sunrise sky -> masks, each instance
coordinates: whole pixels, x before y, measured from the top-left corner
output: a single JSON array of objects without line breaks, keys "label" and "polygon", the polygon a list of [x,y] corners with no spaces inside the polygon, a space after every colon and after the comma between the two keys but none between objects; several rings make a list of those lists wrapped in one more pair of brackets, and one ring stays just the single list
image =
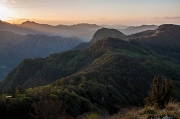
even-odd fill
[{"label": "sunrise sky", "polygon": [[66,24],[87,23],[103,24],[112,25],[118,24],[125,25],[131,25],[154,24],[162,24],[167,23],[180,24],[180,0],[0,0],[0,19],[4,21],[8,21],[9,22],[18,24],[27,20],[34,21],[41,23],[46,23],[54,25],[61,24]]}]

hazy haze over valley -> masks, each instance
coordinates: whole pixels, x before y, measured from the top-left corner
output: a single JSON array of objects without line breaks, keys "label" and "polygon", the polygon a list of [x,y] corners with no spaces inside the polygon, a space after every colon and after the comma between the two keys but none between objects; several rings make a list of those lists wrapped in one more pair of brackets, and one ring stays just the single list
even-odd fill
[{"label": "hazy haze over valley", "polygon": [[149,1],[145,0],[0,0],[0,118],[7,119],[105,119],[148,119],[152,118],[165,119],[180,119],[180,5],[180,0],[153,0]]}]

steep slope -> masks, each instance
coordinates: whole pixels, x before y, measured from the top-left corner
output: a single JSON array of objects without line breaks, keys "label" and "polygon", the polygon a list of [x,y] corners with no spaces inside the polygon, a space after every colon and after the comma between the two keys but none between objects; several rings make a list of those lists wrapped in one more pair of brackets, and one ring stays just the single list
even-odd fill
[{"label": "steep slope", "polygon": [[112,37],[110,38],[115,38],[124,39],[126,36],[122,33],[119,31],[115,29],[104,28],[100,28],[102,29],[97,30],[94,34],[90,42],[86,42],[82,43],[72,49],[81,50],[82,50],[86,48],[91,44],[97,42],[97,41],[102,39],[105,38]]},{"label": "steep slope", "polygon": [[125,38],[125,35],[119,31],[115,29],[102,28],[102,29],[97,30],[93,36],[91,41],[89,42],[92,43],[93,43],[103,38],[109,37],[123,39]]},{"label": "steep slope", "polygon": [[151,31],[147,31],[131,35],[127,37],[127,40],[130,41],[137,41],[148,47],[157,53],[161,55],[164,55],[168,57],[173,58],[179,61],[180,61],[180,27],[179,25],[165,24],[160,26],[156,29]]},{"label": "steep slope", "polygon": [[[32,89],[26,90],[29,96],[42,96],[44,91],[47,94],[53,94],[58,96],[64,103],[69,105],[69,109],[71,112],[71,107],[74,107],[84,112],[92,110],[108,110],[111,114],[118,111],[122,106],[133,105],[141,105],[145,96],[146,96],[149,88],[150,83],[154,76],[164,76],[168,78],[172,78],[176,84],[175,88],[179,91],[179,85],[175,82],[179,82],[180,72],[180,64],[166,57],[159,57],[156,53],[152,51],[148,48],[140,43],[136,41],[126,41],[114,38],[105,38],[94,43],[87,47],[85,50],[79,51],[74,50],[57,54],[53,54],[46,58],[30,59],[25,59],[17,68],[10,72],[6,78],[1,82],[0,87],[1,91],[7,91],[17,86],[22,86],[20,87],[26,88],[49,84],[49,83],[53,82],[52,84],[43,87],[39,87]],[[84,104],[87,104],[87,107],[84,107]],[[89,106],[89,103],[94,106]],[[179,95],[177,92],[177,98]],[[70,100],[73,99],[74,101]]]},{"label": "steep slope", "polygon": [[46,57],[51,54],[60,52],[71,49],[77,45],[82,42],[80,39],[73,37],[75,38],[64,38],[57,36],[51,37],[44,35],[26,35],[24,36],[16,34],[9,32],[4,31],[0,31],[0,75],[0,80],[6,76],[9,71],[16,67],[24,58],[25,58]]}]

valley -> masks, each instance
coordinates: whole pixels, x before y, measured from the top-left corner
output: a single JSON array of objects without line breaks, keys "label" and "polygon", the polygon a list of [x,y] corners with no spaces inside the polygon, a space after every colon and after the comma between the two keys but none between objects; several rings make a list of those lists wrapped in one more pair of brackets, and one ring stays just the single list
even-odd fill
[{"label": "valley", "polygon": [[[152,80],[157,76],[160,79],[172,79],[172,83],[174,88],[174,96],[178,101],[180,98],[179,90],[180,92],[180,69],[179,58],[180,50],[179,52],[180,25],[165,24],[159,26],[158,29],[145,31],[127,36],[115,29],[102,28],[96,31],[92,38],[92,40],[87,43],[81,43],[82,41],[78,39],[69,38],[64,41],[64,38],[58,37],[51,37],[44,35],[29,35],[23,36],[16,34],[10,33],[14,38],[18,38],[18,40],[9,44],[10,41],[5,40],[4,44],[11,47],[13,52],[18,51],[12,48],[16,48],[25,49],[18,53],[24,53],[34,58],[26,58],[4,78],[0,84],[0,88],[1,94],[10,94],[17,100],[22,99],[19,103],[23,102],[29,104],[32,100],[47,101],[56,100],[55,103],[60,104],[65,107],[67,115],[76,117],[79,115],[90,112],[96,112],[102,115],[104,110],[109,114],[115,114],[127,106],[142,106],[150,88]],[[66,49],[58,51],[58,48],[62,48],[66,46],[65,44],[60,45],[62,41],[68,45],[73,42],[75,43]],[[38,54],[46,53],[37,59]],[[23,105],[28,107],[32,105]],[[66,41],[70,39],[70,43]],[[52,54],[48,56],[48,58],[46,54]],[[28,110],[25,114],[29,114]],[[2,69],[6,68],[4,65]],[[49,49],[48,53],[45,52]]]}]

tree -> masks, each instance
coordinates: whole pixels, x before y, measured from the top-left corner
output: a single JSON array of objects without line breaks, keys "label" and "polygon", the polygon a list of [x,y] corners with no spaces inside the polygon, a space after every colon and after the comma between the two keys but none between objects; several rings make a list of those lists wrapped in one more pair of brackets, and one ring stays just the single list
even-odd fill
[{"label": "tree", "polygon": [[41,99],[37,102],[32,105],[34,112],[33,117],[36,119],[56,119],[60,117],[60,115],[61,117],[64,110],[62,108],[62,101],[58,100],[59,99],[55,100],[54,100],[49,97],[45,97]]},{"label": "tree", "polygon": [[25,91],[22,87],[18,86],[15,88],[15,97],[18,98],[25,98],[26,96]]},{"label": "tree", "polygon": [[170,80],[167,80],[167,78],[162,78],[161,81],[158,77],[154,77],[152,84],[151,92],[150,90],[148,93],[148,97],[145,98],[146,105],[154,106],[160,108],[161,108],[165,107],[166,103],[167,105],[170,99],[171,97],[172,99],[173,93],[173,86],[171,78]]}]

